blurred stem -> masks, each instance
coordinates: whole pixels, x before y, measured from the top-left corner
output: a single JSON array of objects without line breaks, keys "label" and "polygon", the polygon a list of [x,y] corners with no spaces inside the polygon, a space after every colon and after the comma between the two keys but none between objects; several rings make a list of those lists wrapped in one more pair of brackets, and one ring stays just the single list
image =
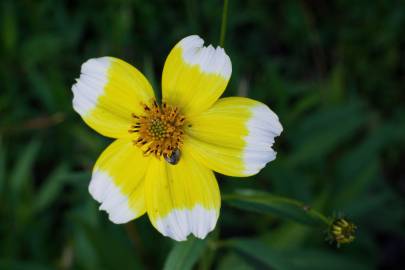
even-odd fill
[{"label": "blurred stem", "polygon": [[64,270],[65,269],[71,269],[73,264],[74,259],[74,255],[73,248],[71,244],[72,243],[67,243],[63,249],[62,254],[60,261],[60,268]]},{"label": "blurred stem", "polygon": [[197,27],[197,22],[199,21],[197,17],[198,15],[195,10],[196,7],[195,2],[194,0],[189,0],[185,1],[187,13],[188,19],[188,23],[190,26],[193,32],[199,32],[199,27]]},{"label": "blurred stem", "polygon": [[222,20],[221,24],[220,39],[220,45],[223,49],[224,47],[225,38],[226,32],[227,22],[228,4],[228,0],[224,0],[223,5]]},{"label": "blurred stem", "polygon": [[5,133],[17,133],[21,131],[31,130],[38,129],[44,129],[57,125],[61,123],[65,120],[65,116],[63,113],[59,112],[52,115],[43,116],[39,116],[34,118],[32,118],[22,123],[18,123],[12,126],[2,127],[0,127],[0,134]]},{"label": "blurred stem", "polygon": [[139,255],[139,258],[145,258],[145,252],[142,246],[141,240],[139,236],[139,234],[133,222],[129,222],[124,225],[126,231],[128,236],[133,244],[136,250]]}]

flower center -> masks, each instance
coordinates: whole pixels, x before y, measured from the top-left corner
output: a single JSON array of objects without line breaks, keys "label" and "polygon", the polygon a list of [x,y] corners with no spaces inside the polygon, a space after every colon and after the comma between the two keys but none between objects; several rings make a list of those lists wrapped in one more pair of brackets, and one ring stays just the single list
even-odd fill
[{"label": "flower center", "polygon": [[146,156],[152,154],[159,158],[162,156],[166,159],[171,158],[174,152],[178,152],[183,144],[183,126],[186,118],[180,113],[178,108],[167,104],[164,101],[161,106],[154,100],[151,105],[142,104],[144,111],[143,115],[138,115],[132,114],[132,116],[135,120],[135,124],[133,124],[129,130],[130,133],[138,133],[139,135],[135,141],[134,139],[134,144],[141,148]]},{"label": "flower center", "polygon": [[330,233],[332,237],[332,240],[336,241],[338,245],[352,242],[355,238],[356,225],[347,220],[342,218],[337,218],[339,219],[334,220],[332,224],[331,223]]}]

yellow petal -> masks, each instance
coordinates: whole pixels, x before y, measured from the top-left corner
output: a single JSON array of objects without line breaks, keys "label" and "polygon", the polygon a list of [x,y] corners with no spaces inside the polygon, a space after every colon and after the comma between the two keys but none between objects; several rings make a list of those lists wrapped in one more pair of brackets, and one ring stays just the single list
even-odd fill
[{"label": "yellow petal", "polygon": [[95,130],[105,136],[116,138],[129,136],[128,130],[131,123],[131,113],[139,114],[141,110],[140,102],[147,103],[154,97],[153,91],[149,83],[141,73],[135,68],[129,64],[119,59],[111,57],[102,57],[88,60],[82,65],[80,78],[77,79],[77,83],[73,85],[72,90],[74,95],[73,100],[73,106],[76,112],[78,112],[86,123]]},{"label": "yellow petal", "polygon": [[168,164],[164,159],[160,160],[153,158],[149,167],[146,178],[146,200],[148,216],[156,229],[166,236],[178,241],[186,240],[188,235],[192,234],[199,238],[205,238],[208,233],[214,229],[219,215],[220,205],[220,197],[218,185],[214,175],[212,171],[193,160],[188,153],[182,152],[179,162],[175,165]]},{"label": "yellow petal", "polygon": [[111,221],[115,223],[125,223],[144,214],[146,210],[144,192],[144,180],[150,157],[145,157],[139,148],[133,145],[131,139],[123,138],[115,141],[103,152],[97,161],[93,170],[92,178],[89,187],[89,191],[94,199],[101,203],[100,210],[105,210],[108,214]]},{"label": "yellow petal", "polygon": [[186,130],[186,135],[184,146],[184,151],[188,151],[193,154],[194,158],[213,170],[226,175],[235,176],[249,176],[257,173],[269,162],[275,159],[276,153],[272,148],[275,137],[279,136],[282,131],[282,127],[276,114],[269,109],[265,104],[246,98],[234,97],[220,99],[207,111],[189,120],[190,122]]},{"label": "yellow petal", "polygon": [[222,48],[218,47],[216,49],[211,46],[203,47],[204,41],[198,36],[194,35],[182,39],[171,51],[165,63],[162,78],[163,100],[172,105],[179,107],[186,116],[196,114],[209,108],[221,95],[225,89],[231,75],[232,69],[231,62],[228,56]]}]

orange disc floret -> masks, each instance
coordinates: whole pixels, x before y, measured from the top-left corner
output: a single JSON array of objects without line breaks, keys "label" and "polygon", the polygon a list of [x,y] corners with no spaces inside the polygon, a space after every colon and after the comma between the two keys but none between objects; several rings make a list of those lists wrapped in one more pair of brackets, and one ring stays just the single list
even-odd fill
[{"label": "orange disc floret", "polygon": [[132,116],[135,120],[135,124],[131,125],[129,132],[132,133],[138,133],[138,137],[134,140],[134,144],[141,148],[146,155],[154,154],[159,160],[162,155],[165,158],[170,157],[176,149],[180,149],[183,144],[183,137],[184,133],[183,129],[185,118],[179,111],[177,107],[169,105],[164,102],[160,105],[154,100],[151,105],[141,104],[144,110],[143,115],[138,115],[132,114]]}]

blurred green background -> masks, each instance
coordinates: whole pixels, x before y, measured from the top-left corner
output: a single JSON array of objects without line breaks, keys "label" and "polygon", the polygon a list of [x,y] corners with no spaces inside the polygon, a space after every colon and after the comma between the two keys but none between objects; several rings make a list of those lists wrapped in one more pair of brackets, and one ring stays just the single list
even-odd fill
[{"label": "blurred green background", "polygon": [[[177,269],[309,269],[404,269],[405,247],[405,169],[405,4],[401,1],[324,1],[320,0],[252,1],[230,1],[225,47],[232,60],[233,74],[225,95],[247,96],[265,102],[279,115],[285,130],[275,144],[279,157],[256,176],[248,179],[234,179],[218,175],[222,194],[242,196],[260,191],[296,199],[329,216],[343,215],[358,225],[357,238],[353,243],[336,248],[325,241],[325,228],[305,224],[301,219],[292,217],[282,209],[277,211],[265,204],[275,202],[269,194],[269,202],[242,209],[224,199],[217,228],[205,241],[193,240],[179,244],[159,234],[151,225],[146,216],[126,225],[115,225],[109,222],[105,213],[97,211],[97,205],[87,191],[91,169],[98,156],[111,141],[89,129],[73,110],[71,87],[80,72],[80,65],[89,58],[109,55],[124,59],[142,71],[158,91],[164,60],[175,43],[189,34],[198,34],[208,43],[219,45],[222,8],[222,1],[64,1],[2,0],[0,7],[0,269]],[[255,190],[240,194],[239,190]]]}]

